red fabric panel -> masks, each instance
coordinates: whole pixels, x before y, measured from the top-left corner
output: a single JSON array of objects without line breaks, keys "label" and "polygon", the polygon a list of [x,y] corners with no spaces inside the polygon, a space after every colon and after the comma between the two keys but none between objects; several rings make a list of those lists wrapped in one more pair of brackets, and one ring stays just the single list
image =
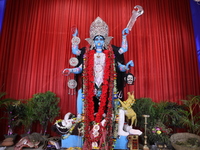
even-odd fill
[{"label": "red fabric panel", "polygon": [[[76,113],[76,95],[72,96],[68,95],[67,81],[67,77],[63,76],[61,73],[64,68],[70,67],[68,62],[69,58],[73,56],[71,52],[71,26],[76,25],[79,31],[79,37],[82,39],[80,47],[86,46],[87,42],[83,39],[89,37],[89,28],[92,21],[99,15],[109,26],[109,35],[115,38],[110,42],[117,46],[121,46],[121,32],[126,26],[131,16],[134,5],[141,5],[144,10],[144,14],[138,18],[132,30],[128,36],[129,50],[125,54],[126,61],[133,60],[135,65],[130,71],[136,76],[135,86],[126,86],[125,91],[135,91],[135,98],[145,97],[149,97],[158,102],[163,100],[167,100],[177,102],[182,99],[191,94],[195,95],[200,94],[200,81],[199,77],[193,31],[189,4],[188,0],[175,1],[173,0],[167,0],[163,1],[159,0],[134,0],[136,1],[128,0],[70,0],[7,0],[6,8],[0,43],[0,83],[1,91],[7,92],[9,97],[20,99],[26,99],[31,98],[33,94],[40,92],[45,92],[49,90],[57,94],[60,98],[61,118],[68,112]],[[1,134],[6,134],[3,130]]]}]

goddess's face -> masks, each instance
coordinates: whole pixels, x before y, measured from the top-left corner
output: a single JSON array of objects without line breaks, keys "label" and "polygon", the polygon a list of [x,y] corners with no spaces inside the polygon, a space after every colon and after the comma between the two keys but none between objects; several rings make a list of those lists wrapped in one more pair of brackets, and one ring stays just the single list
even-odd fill
[{"label": "goddess's face", "polygon": [[101,48],[102,49],[105,42],[103,37],[101,36],[96,36],[94,39],[95,47],[97,48]]}]

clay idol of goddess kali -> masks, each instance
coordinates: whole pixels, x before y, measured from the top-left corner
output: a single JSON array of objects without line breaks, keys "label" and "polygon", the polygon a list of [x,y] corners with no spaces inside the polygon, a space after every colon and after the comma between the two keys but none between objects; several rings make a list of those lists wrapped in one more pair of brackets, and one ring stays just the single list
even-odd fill
[{"label": "clay idol of goddess kali", "polygon": [[132,127],[124,124],[124,115],[123,111],[119,111],[119,102],[117,99],[124,96],[118,96],[123,94],[124,80],[124,73],[128,70],[130,66],[134,66],[133,62],[132,60],[125,64],[124,63],[124,58],[123,54],[127,51],[128,45],[126,36],[128,35],[129,31],[126,27],[122,32],[122,42],[121,47],[117,47],[110,44],[112,37],[108,36],[109,29],[107,24],[98,16],[92,23],[90,27],[90,38],[86,39],[89,44],[87,47],[79,49],[78,45],[81,40],[77,37],[78,33],[77,28],[73,35],[72,42],[72,53],[76,55],[78,59],[78,65],[74,68],[67,68],[63,70],[63,74],[69,75],[70,73],[77,74],[81,74],[82,78],[82,88],[78,91],[77,105],[78,117],[83,123],[84,132],[83,134],[84,138],[84,142],[83,149],[95,149],[95,147],[99,149],[112,149],[113,139],[120,135],[124,136],[128,136],[130,134],[141,134],[141,132],[137,130],[132,129]]}]

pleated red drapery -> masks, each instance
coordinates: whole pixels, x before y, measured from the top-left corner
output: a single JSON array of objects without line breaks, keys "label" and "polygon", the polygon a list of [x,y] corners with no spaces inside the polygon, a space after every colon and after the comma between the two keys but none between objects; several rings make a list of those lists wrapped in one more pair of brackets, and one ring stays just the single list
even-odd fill
[{"label": "pleated red drapery", "polygon": [[[0,48],[0,90],[7,93],[7,96],[17,99],[26,99],[31,98],[33,94],[40,92],[45,92],[49,90],[57,94],[60,99],[61,117],[68,112],[76,113],[76,95],[72,96],[68,94],[67,81],[67,77],[63,76],[61,73],[64,68],[70,67],[68,61],[72,57],[71,48],[71,26],[76,25],[79,31],[79,37],[82,39],[79,47],[84,47],[87,43],[84,39],[89,37],[89,28],[92,21],[99,16],[109,25],[109,36],[113,36],[111,43],[117,46],[121,46],[121,32],[126,26],[131,16],[134,5],[141,5],[144,10],[144,14],[138,18],[132,30],[128,36],[129,50],[125,54],[126,61],[133,60],[135,65],[130,71],[136,76],[135,86],[126,86],[125,91],[135,91],[135,98],[147,97],[152,98],[153,101],[158,102],[163,100],[167,100],[180,103],[179,100],[184,98],[188,95],[194,94],[195,95],[200,94],[199,78],[197,62],[190,11],[189,0],[178,0],[180,1],[168,0],[163,1],[159,0],[99,0],[17,0],[7,0],[4,21],[1,35]],[[1,125],[3,130],[7,125]],[[4,129],[1,134],[5,134]]]}]

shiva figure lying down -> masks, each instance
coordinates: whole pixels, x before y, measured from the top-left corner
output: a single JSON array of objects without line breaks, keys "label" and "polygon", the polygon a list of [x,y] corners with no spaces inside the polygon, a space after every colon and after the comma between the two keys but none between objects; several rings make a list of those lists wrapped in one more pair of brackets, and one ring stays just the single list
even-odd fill
[{"label": "shiva figure lying down", "polygon": [[82,135],[82,126],[83,126],[80,119],[76,118],[77,117],[70,112],[68,112],[64,117],[63,121],[62,119],[57,120],[52,127],[52,130],[57,133],[61,135]]},{"label": "shiva figure lying down", "polygon": [[[62,119],[57,120],[52,127],[52,130],[57,133],[61,135],[66,135],[63,138],[65,139],[66,138],[70,135],[79,135],[79,136],[83,135],[84,130],[83,125],[83,124],[80,117],[76,117],[75,115],[70,112],[68,112],[64,117],[63,121]],[[120,121],[119,123],[118,130],[118,135],[125,136],[130,135],[128,134],[140,135],[143,133],[139,130],[131,129],[133,128],[127,125],[124,125],[124,121]],[[102,120],[101,123],[100,127],[103,126],[104,126],[105,120]],[[118,120],[123,120],[124,118],[123,116],[126,114],[122,113],[123,111],[121,113],[122,118]],[[122,128],[124,129],[121,129]]]}]

